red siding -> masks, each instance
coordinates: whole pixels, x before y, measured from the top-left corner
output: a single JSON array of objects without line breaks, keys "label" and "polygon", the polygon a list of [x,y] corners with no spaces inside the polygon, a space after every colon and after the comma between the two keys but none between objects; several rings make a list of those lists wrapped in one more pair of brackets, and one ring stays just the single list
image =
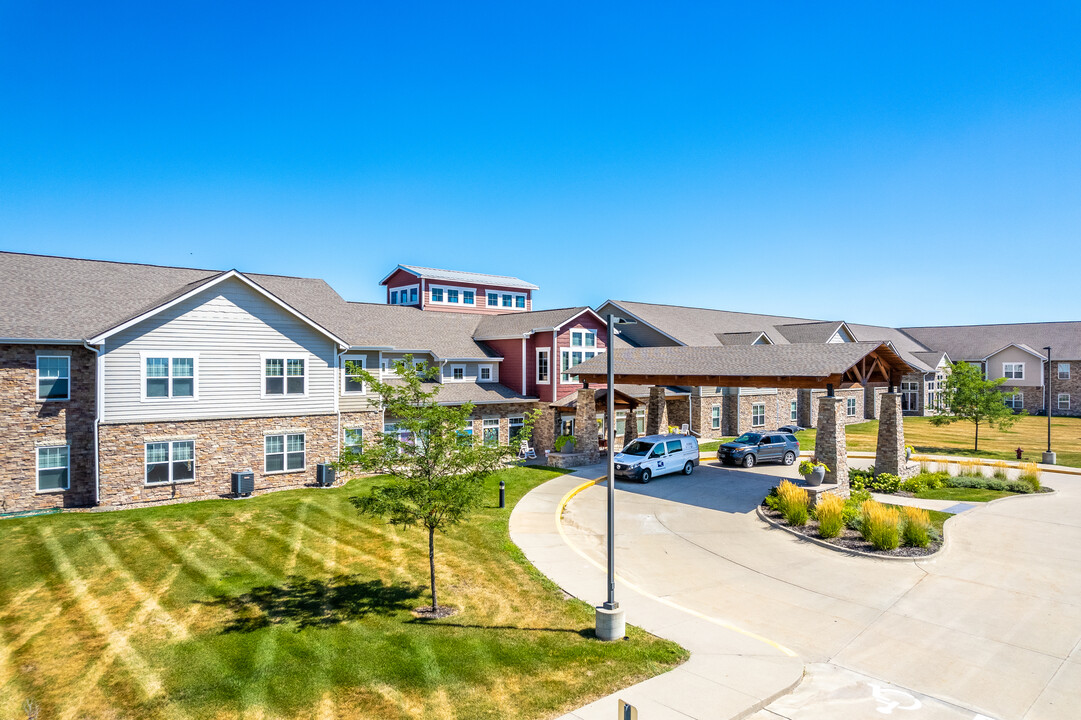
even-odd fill
[{"label": "red siding", "polygon": [[[571,348],[571,331],[577,329],[595,330],[596,334],[596,351],[599,353],[604,351],[606,340],[606,325],[592,314],[587,312],[561,328],[557,338],[557,349]],[[575,392],[583,386],[579,384],[568,384],[558,383],[557,388],[557,400]],[[561,361],[559,352],[553,352],[553,379],[558,382],[560,373]]]},{"label": "red siding", "polygon": [[[537,384],[536,379],[537,370],[536,363],[538,349],[551,349],[552,341],[552,332],[544,332],[531,336],[527,342],[526,354],[527,394],[548,402],[552,401],[552,384]],[[550,351],[549,372],[550,379],[554,365],[551,359],[552,355]]]},{"label": "red siding", "polygon": [[522,349],[523,341],[519,338],[509,340],[502,340],[486,341],[487,345],[503,358],[499,370],[499,379],[500,383],[522,394],[527,394],[522,386]]},{"label": "red siding", "polygon": [[[526,312],[532,309],[531,292],[492,285],[480,285],[455,282],[426,280],[424,288],[424,300],[423,309],[432,311],[465,312],[483,314],[499,314],[515,312]],[[437,304],[430,303],[430,285],[449,287],[456,287],[475,290],[476,294],[476,305],[472,306]],[[486,290],[521,294],[523,291],[526,296],[526,308],[488,308],[486,301]]]}]

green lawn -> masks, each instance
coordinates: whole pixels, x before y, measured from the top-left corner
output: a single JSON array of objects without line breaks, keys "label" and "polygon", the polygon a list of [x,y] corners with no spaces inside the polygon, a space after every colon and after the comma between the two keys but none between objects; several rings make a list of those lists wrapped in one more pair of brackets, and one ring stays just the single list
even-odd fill
[{"label": "green lawn", "polygon": [[[973,450],[974,426],[968,422],[958,422],[948,426],[936,427],[925,417],[905,417],[904,422],[906,444],[912,445],[917,453],[954,455],[995,459],[1016,460],[1015,449],[1020,446],[1024,451],[1024,460],[1040,462],[1041,451],[1047,447],[1047,417],[1021,417],[1009,431],[991,430],[982,426],[980,430],[980,451]],[[1081,468],[1081,418],[1053,417],[1052,422],[1052,448],[1056,451],[1058,464]],[[877,444],[878,420],[846,426],[847,449],[859,451],[874,451]],[[802,450],[813,449],[815,430],[809,430],[798,434]]]},{"label": "green lawn", "polygon": [[[358,517],[347,499],[377,480],[354,480],[345,488],[280,492],[241,501],[217,500],[118,512],[66,514],[0,521],[0,718],[17,718],[27,698],[41,706],[40,718],[176,718],[405,718],[409,717],[530,718],[551,716],[670,668],[687,657],[680,647],[629,627],[629,642],[602,643],[592,638],[593,608],[568,599],[527,562],[507,534],[510,508],[526,491],[557,474],[549,470],[515,469],[500,474],[507,483],[507,510],[486,506],[470,522],[437,539],[441,601],[461,608],[453,618],[428,622],[415,619],[409,610],[428,603],[426,535]],[[498,476],[487,484],[494,506]]]},{"label": "green lawn", "polygon": [[1003,491],[975,488],[952,488],[944,487],[937,489],[928,489],[916,494],[915,497],[923,499],[948,500],[960,502],[986,502],[1004,497],[1014,496],[1018,494],[1007,491]]}]

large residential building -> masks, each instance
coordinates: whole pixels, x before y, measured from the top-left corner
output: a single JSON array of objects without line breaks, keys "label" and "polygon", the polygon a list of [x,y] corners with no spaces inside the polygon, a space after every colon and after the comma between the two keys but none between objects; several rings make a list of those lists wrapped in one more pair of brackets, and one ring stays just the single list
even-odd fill
[{"label": "large residential building", "polygon": [[[1055,345],[1053,412],[1079,414],[1075,378],[1081,356],[1081,322],[1002,327],[997,348],[965,344],[966,328],[889,328],[620,301],[607,302],[598,312],[588,307],[533,310],[534,285],[516,278],[400,265],[384,278],[386,303],[348,303],[322,280],[6,253],[0,253],[0,423],[5,439],[0,456],[0,514],[61,507],[125,506],[231,495],[230,473],[251,470],[258,491],[314,485],[317,464],[336,460],[342,448],[397,429],[394,418],[386,417],[355,367],[394,379],[396,362],[408,356],[438,370],[439,402],[474,405],[471,433],[481,442],[514,443],[528,411],[545,411],[535,439],[538,451],[551,450],[556,434],[575,434],[575,423],[598,417],[595,408],[576,408],[581,388],[574,366],[606,350],[603,315],[610,311],[638,320],[616,337],[617,346],[779,344],[887,340],[914,371],[901,386],[910,413],[931,413],[949,359],[980,359],[989,374],[1007,373],[1027,410],[1039,410],[1045,370],[1035,348]],[[668,422],[706,438],[792,423],[815,425],[816,395],[827,391],[730,388],[666,388]],[[618,386],[617,435],[630,423],[643,432],[649,388]],[[881,385],[838,388],[853,423],[874,416]]]}]

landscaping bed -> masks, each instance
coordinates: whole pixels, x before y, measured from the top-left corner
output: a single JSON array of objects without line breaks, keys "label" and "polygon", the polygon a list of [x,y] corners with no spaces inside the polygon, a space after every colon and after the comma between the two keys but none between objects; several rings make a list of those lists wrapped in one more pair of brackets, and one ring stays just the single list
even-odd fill
[{"label": "landscaping bed", "polygon": [[843,549],[887,557],[925,557],[935,553],[942,547],[942,527],[945,520],[949,518],[949,514],[929,511],[933,526],[937,528],[938,538],[934,540],[926,547],[918,547],[900,546],[892,550],[878,550],[856,530],[848,527],[843,528],[841,535],[833,538],[822,538],[819,532],[819,524],[817,520],[809,518],[805,526],[795,526],[788,524],[782,514],[763,503],[762,508],[763,514],[775,522],[800,535]]}]

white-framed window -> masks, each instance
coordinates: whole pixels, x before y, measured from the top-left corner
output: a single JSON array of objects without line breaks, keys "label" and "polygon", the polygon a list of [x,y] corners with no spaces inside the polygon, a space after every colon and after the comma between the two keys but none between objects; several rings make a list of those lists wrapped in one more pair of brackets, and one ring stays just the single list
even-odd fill
[{"label": "white-framed window", "polygon": [[857,413],[857,399],[854,397],[848,397],[846,399],[847,417],[855,417]]},{"label": "white-framed window", "polygon": [[790,422],[796,423],[798,419],[798,412],[797,401],[794,400],[790,402]]},{"label": "white-framed window", "polygon": [[721,413],[722,409],[720,405],[716,404],[711,406],[711,428],[718,431],[721,427]]},{"label": "white-framed window", "polygon": [[1024,363],[1003,363],[1003,375],[1005,378],[1016,379],[1024,379]]},{"label": "white-framed window", "polygon": [[572,330],[570,333],[570,341],[571,347],[575,347],[596,348],[596,331],[590,330]]},{"label": "white-framed window", "polygon": [[526,308],[526,295],[523,293],[517,293],[492,290],[486,290],[486,305],[493,308],[498,307],[524,309]]},{"label": "white-framed window", "polygon": [[70,356],[56,355],[37,355],[37,400],[42,401],[66,401],[70,399]]},{"label": "white-framed window", "polygon": [[419,285],[407,286],[398,287],[390,291],[390,304],[399,304],[403,305],[414,304],[418,304],[418,297]]},{"label": "white-framed window", "polygon": [[515,416],[509,418],[509,438],[511,445],[519,441],[519,436],[524,428],[524,416]]},{"label": "white-framed window", "polygon": [[70,480],[69,464],[70,460],[70,449],[68,445],[60,446],[44,446],[36,448],[36,466],[37,492],[50,492],[69,490]]},{"label": "white-framed window", "polygon": [[398,291],[393,289],[390,293],[390,304],[398,304]]},{"label": "white-framed window", "polygon": [[145,444],[145,485],[160,485],[195,480],[195,465],[194,440],[155,442]]},{"label": "white-framed window", "polygon": [[577,350],[573,349],[561,348],[560,352],[561,362],[561,369],[560,382],[564,384],[572,384],[578,382],[578,377],[568,372],[573,368],[585,360],[594,357],[597,351],[589,350]]},{"label": "white-framed window", "polygon": [[262,389],[262,396],[306,396],[307,384],[307,355],[287,355],[261,354],[264,378]]},{"label": "white-framed window", "polygon": [[550,348],[537,348],[536,353],[536,384],[550,384]]},{"label": "white-framed window", "polygon": [[494,380],[493,365],[481,364],[478,368],[478,382],[491,382]]},{"label": "white-framed window", "polygon": [[361,375],[360,371],[365,369],[366,357],[362,355],[347,355],[343,357],[343,380],[342,393],[361,394],[366,393],[366,388]]},{"label": "white-framed window", "polygon": [[177,354],[148,351],[140,353],[142,364],[142,400],[147,401],[174,399],[198,399],[198,382],[197,375],[198,355],[194,353]]},{"label": "white-framed window", "polygon": [[465,288],[453,286],[442,286],[430,285],[430,303],[453,305],[458,306],[463,305],[474,306],[476,290],[473,288]]},{"label": "white-framed window", "polygon": [[485,445],[495,446],[499,444],[499,418],[492,419],[484,419],[482,423],[482,440]]},{"label": "white-framed window", "polygon": [[765,425],[765,403],[752,403],[752,427],[759,427]]},{"label": "white-framed window", "polygon": [[359,452],[363,444],[363,428],[349,428],[347,427],[343,429],[343,450],[355,452]]},{"label": "white-framed window", "polygon": [[1061,362],[1057,364],[1058,378],[1064,380],[1069,380],[1071,376],[1070,374],[1071,370],[1070,363],[1066,362]]},{"label": "white-framed window", "polygon": [[1057,404],[1059,410],[1070,410],[1070,394],[1066,393],[1059,393],[1057,396]]},{"label": "white-framed window", "polygon": [[466,366],[463,364],[458,364],[445,366],[444,375],[445,381],[454,382],[465,381],[465,376]]},{"label": "white-framed window", "polygon": [[499,307],[499,293],[492,291],[488,291],[486,294],[486,303],[488,307]]},{"label": "white-framed window", "polygon": [[282,434],[266,435],[264,439],[265,447],[264,472],[268,474],[288,472],[302,471],[306,468],[305,433]]},{"label": "white-framed window", "polygon": [[1024,406],[1023,401],[1023,394],[1019,393],[1015,393],[1011,394],[1004,394],[1003,398],[1006,405],[1015,410],[1023,409]]}]

